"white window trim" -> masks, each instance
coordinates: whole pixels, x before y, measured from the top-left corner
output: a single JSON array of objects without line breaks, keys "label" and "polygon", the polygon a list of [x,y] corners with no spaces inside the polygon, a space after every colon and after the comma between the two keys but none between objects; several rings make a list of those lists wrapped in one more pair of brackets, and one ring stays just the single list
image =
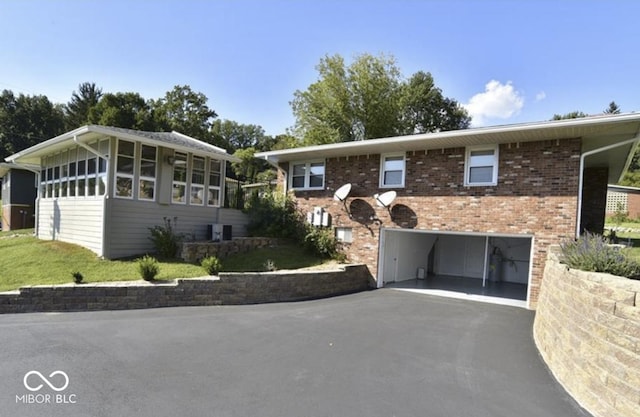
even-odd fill
[{"label": "white window trim", "polygon": [[[379,188],[405,188],[406,168],[406,152],[397,152],[393,153],[381,154],[380,159],[380,169],[379,184]],[[386,158],[390,157],[402,157],[403,166],[401,184],[390,184],[388,185],[384,184],[384,178],[385,170],[384,170]]]},{"label": "white window trim", "polygon": [[[206,187],[206,192],[205,199],[207,207],[220,207],[222,198],[223,198],[221,189],[223,189],[221,185],[224,177],[222,173],[224,169],[223,161],[218,160],[211,158],[207,160],[205,167],[205,177],[207,186]],[[214,161],[220,163],[220,169],[217,173],[219,178],[218,181],[220,185],[211,185],[212,166]],[[209,203],[209,193],[216,190],[218,191],[218,196],[217,203],[213,205]]]},{"label": "white window trim", "polygon": [[[190,173],[190,163],[189,165],[190,158],[188,153],[184,152],[175,152],[174,155],[175,160],[177,161],[177,154],[185,155],[185,170],[186,168],[185,177],[185,181],[179,181],[175,180],[175,161],[172,171],[171,201],[171,204],[182,205],[187,205],[190,198],[188,185]],[[178,201],[174,200],[173,195],[174,190],[176,186],[184,186],[184,201]]]},{"label": "white window trim", "polygon": [[[289,166],[288,185],[289,189],[305,191],[303,190],[324,190],[325,186],[326,176],[326,161],[323,159],[317,159],[319,160],[314,160],[292,161]],[[324,172],[323,177],[322,186],[318,187],[309,187],[310,179],[310,169],[311,165],[316,163],[322,163],[324,168]],[[293,187],[293,173],[294,165],[301,165],[304,164],[305,168],[304,187]]]},{"label": "white window trim", "polygon": [[[114,198],[133,200],[136,192],[135,176],[137,167],[140,164],[137,164],[137,142],[118,138],[116,142],[116,157],[114,177],[113,192]],[[125,155],[122,157],[133,158],[133,164],[132,174],[118,172],[118,160],[120,157],[120,142],[123,141],[133,143],[134,149],[133,156]],[[118,195],[117,189],[118,183],[118,178],[129,179],[131,180],[131,194],[128,196]],[[78,175],[76,185],[77,189],[76,196],[78,196],[78,182],[81,178]],[[85,161],[85,173],[82,179],[86,180],[87,166]],[[86,190],[84,195],[86,197]],[[86,188],[86,181],[85,186]]]},{"label": "white window trim", "polygon": [[[207,162],[207,158],[197,155],[191,155],[191,169],[189,173],[189,184],[188,193],[189,205],[198,206],[204,206],[206,203],[207,195],[205,195],[206,186]],[[202,183],[197,183],[193,182],[193,177],[195,169],[195,162],[196,158],[202,160]],[[193,192],[198,189],[202,195],[201,199],[202,201],[201,203],[193,202]]]},{"label": "white window trim", "polygon": [[[148,145],[143,143],[140,148],[140,161],[138,165],[138,200],[143,201],[156,201],[157,197],[157,187],[158,165],[158,158],[159,150],[157,146],[152,145]],[[146,176],[142,175],[142,166],[145,161],[150,161],[152,160],[143,159],[143,153],[142,146],[147,146],[155,149],[155,160],[152,161],[156,164],[155,165],[154,177]],[[153,198],[144,198],[140,189],[140,184],[142,181],[153,182]],[[98,166],[96,171],[98,171]]]},{"label": "white window trim", "polygon": [[[473,187],[474,186],[496,186],[498,182],[499,154],[499,147],[496,143],[496,145],[479,146],[467,147],[466,150],[465,160],[464,183],[465,186]],[[471,166],[470,165],[470,157],[472,151],[480,151],[482,150],[493,150],[494,152],[493,158],[494,157],[492,177],[492,182],[470,182],[469,179]]]}]

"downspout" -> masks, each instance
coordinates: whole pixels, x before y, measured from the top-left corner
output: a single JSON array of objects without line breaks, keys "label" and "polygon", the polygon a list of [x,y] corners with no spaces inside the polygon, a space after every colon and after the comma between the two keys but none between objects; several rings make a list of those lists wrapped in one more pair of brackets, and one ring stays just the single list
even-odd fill
[{"label": "downspout", "polygon": [[576,239],[580,237],[581,218],[582,202],[583,194],[584,172],[585,159],[589,156],[606,151],[622,146],[638,142],[640,139],[640,132],[638,132],[635,137],[618,143],[609,145],[583,153],[580,159],[578,194],[578,201],[576,225],[575,236]]}]

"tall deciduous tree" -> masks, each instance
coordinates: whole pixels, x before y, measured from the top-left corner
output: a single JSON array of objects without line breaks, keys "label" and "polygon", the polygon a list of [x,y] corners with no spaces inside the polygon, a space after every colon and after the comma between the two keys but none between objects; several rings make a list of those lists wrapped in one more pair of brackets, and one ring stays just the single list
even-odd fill
[{"label": "tall deciduous tree", "polygon": [[420,71],[412,76],[403,86],[401,98],[402,118],[402,134],[409,134],[462,129],[468,128],[471,120],[466,111],[454,100],[443,96],[441,89],[436,87],[431,74]]},{"label": "tall deciduous tree", "polygon": [[62,106],[51,103],[47,97],[42,95],[31,96],[20,94],[16,97],[11,90],[3,90],[0,96],[0,161],[3,161],[5,157],[65,132],[64,117]]},{"label": "tall deciduous tree", "polygon": [[68,130],[73,130],[90,122],[90,112],[93,107],[97,105],[102,95],[102,89],[97,87],[95,83],[86,82],[79,85],[77,92],[73,91],[71,99],[65,106],[65,123]]},{"label": "tall deciduous tree", "polygon": [[213,120],[217,115],[215,111],[209,108],[207,104],[208,100],[206,96],[202,93],[193,91],[190,86],[186,85],[183,86],[177,85],[162,98],[151,102],[152,109],[156,126],[160,129],[168,131],[174,130],[198,139],[206,141],[210,141],[210,130]]},{"label": "tall deciduous tree", "polygon": [[323,57],[318,65],[319,79],[304,91],[296,91],[291,105],[296,119],[295,133],[307,144],[317,144],[359,140],[405,134],[464,128],[468,127],[470,120],[466,112],[455,100],[444,97],[440,89],[436,88],[429,73],[417,72],[408,81],[404,81],[393,57],[380,56],[376,57],[369,54],[358,55],[351,65],[347,66],[340,55]]},{"label": "tall deciduous tree", "polygon": [[232,153],[237,150],[251,147],[261,151],[268,150],[273,139],[265,134],[264,130],[261,126],[249,124],[241,124],[234,121],[217,119],[212,123],[211,130],[211,139],[213,144],[221,147]]},{"label": "tall deciduous tree", "polygon": [[95,124],[140,130],[155,130],[155,127],[149,104],[144,98],[137,93],[130,92],[124,93],[108,93],[104,94],[96,105],[90,109],[89,116],[89,121]]}]

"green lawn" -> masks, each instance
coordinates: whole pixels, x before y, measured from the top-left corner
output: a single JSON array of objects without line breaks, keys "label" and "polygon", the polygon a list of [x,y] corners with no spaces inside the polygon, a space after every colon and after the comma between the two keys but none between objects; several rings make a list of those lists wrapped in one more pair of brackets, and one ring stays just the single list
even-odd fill
[{"label": "green lawn", "polygon": [[[0,291],[14,290],[22,286],[58,284],[73,282],[72,273],[79,272],[84,276],[83,282],[127,281],[140,279],[135,260],[108,261],[99,259],[89,250],[76,245],[55,241],[40,240],[32,236],[33,230],[0,232]],[[264,264],[270,258],[278,269],[293,269],[321,264],[323,260],[307,254],[297,245],[285,245],[277,248],[271,248],[238,255],[222,260],[222,271],[265,271]],[[198,265],[176,261],[174,262],[160,262],[160,271],[156,279],[163,280],[203,276],[207,273]]]}]

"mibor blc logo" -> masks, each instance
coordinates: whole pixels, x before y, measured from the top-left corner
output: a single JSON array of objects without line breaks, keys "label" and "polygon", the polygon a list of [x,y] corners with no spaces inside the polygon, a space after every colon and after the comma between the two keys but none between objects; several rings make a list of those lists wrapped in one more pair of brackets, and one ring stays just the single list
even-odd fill
[{"label": "mibor blc logo", "polygon": [[24,387],[32,393],[16,395],[16,403],[27,404],[74,404],[78,401],[75,394],[60,393],[66,390],[69,384],[70,380],[67,374],[63,371],[57,370],[46,376],[40,372],[35,370],[31,370],[24,375],[23,380]]}]

